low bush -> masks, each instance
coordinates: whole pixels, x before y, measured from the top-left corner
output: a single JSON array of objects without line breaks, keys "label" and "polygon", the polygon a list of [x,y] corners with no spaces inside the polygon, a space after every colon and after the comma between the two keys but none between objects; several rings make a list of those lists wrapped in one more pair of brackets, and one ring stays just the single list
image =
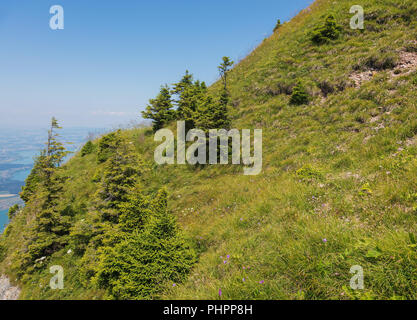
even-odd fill
[{"label": "low bush", "polygon": [[318,86],[321,91],[323,95],[323,96],[327,97],[330,94],[334,92],[335,92],[335,87],[329,82],[325,80],[318,83]]},{"label": "low bush", "polygon": [[320,180],[323,178],[323,174],[317,169],[316,169],[309,165],[304,165],[303,167],[296,171],[296,176],[303,181]]},{"label": "low bush", "polygon": [[363,59],[354,65],[354,70],[379,70],[377,71],[392,69],[397,65],[398,61],[398,57],[394,52],[387,50],[380,50],[382,51],[373,52],[367,57]]}]

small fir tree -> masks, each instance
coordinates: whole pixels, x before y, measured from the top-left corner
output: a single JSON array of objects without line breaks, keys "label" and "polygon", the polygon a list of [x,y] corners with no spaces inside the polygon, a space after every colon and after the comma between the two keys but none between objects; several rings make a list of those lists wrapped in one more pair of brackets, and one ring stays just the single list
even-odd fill
[{"label": "small fir tree", "polygon": [[169,86],[165,85],[166,86],[162,86],[160,92],[156,98],[149,100],[149,104],[146,108],[146,110],[142,112],[142,117],[145,119],[151,119],[153,122],[153,130],[156,131],[160,129],[165,127],[168,123],[174,119],[175,111],[174,113]]},{"label": "small fir tree", "polygon": [[343,28],[339,25],[338,25],[334,16],[332,15],[328,15],[325,20],[324,24],[318,27],[317,27],[312,31],[311,36],[312,41],[317,44],[324,44],[330,42],[331,40],[335,40],[339,37],[341,32]]},{"label": "small fir tree", "polygon": [[293,89],[293,92],[290,101],[291,104],[297,105],[308,104],[309,100],[309,95],[302,81],[300,80],[299,80],[296,85]]}]

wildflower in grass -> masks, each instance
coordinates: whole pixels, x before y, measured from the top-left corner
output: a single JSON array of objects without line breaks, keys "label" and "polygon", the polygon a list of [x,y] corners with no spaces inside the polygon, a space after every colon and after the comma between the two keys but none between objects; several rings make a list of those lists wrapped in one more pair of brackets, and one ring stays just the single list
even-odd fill
[{"label": "wildflower in grass", "polygon": [[173,283],[173,287],[176,287],[176,285],[177,284]]},{"label": "wildflower in grass", "polygon": [[230,255],[227,255],[227,259],[231,258],[230,257]]},{"label": "wildflower in grass", "polygon": [[325,238],[321,241],[323,241],[323,243],[327,243],[327,239]]},{"label": "wildflower in grass", "polygon": [[245,266],[243,266],[243,269],[245,269]]},{"label": "wildflower in grass", "polygon": [[262,281],[259,281],[259,284],[264,284],[264,280],[260,280]]},{"label": "wildflower in grass", "polygon": [[247,280],[244,278],[241,280],[244,282]]},{"label": "wildflower in grass", "polygon": [[222,291],[223,290],[219,289],[219,297],[223,296],[222,295]]},{"label": "wildflower in grass", "polygon": [[227,262],[227,260],[224,260],[223,263],[226,264]]}]

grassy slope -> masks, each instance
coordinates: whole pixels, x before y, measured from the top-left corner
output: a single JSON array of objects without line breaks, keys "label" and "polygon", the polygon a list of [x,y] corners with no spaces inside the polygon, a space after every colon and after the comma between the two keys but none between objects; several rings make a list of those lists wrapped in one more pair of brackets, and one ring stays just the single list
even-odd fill
[{"label": "grassy slope", "polygon": [[[355,66],[383,50],[396,56],[417,37],[416,20],[417,7],[413,0],[362,0],[368,18],[365,32],[349,30],[349,8],[357,2],[318,0],[265,41],[233,70],[230,77],[231,92],[234,99],[232,112],[235,128],[263,128],[263,174],[251,177],[243,175],[241,168],[230,166],[213,166],[202,169],[182,166],[155,167],[152,163],[154,144],[149,130],[133,130],[124,132],[135,143],[137,150],[147,158],[152,169],[146,174],[145,183],[148,192],[153,192],[161,185],[167,185],[171,195],[169,204],[187,234],[194,239],[202,251],[199,261],[186,283],[167,289],[162,298],[183,299],[216,299],[221,287],[224,299],[299,299],[382,298],[417,298],[417,255],[409,240],[409,233],[416,234],[417,205],[416,88],[415,73],[393,77],[390,70],[380,72],[359,88],[349,87],[323,98],[316,84],[324,80],[336,85],[348,79]],[[66,271],[66,290],[53,292],[46,287],[50,277],[46,269],[23,283],[23,298],[100,298],[102,292],[83,288],[77,280],[76,258],[64,251],[49,259],[47,265],[62,264]],[[79,208],[78,220],[88,211],[88,197],[96,190],[92,178],[97,167],[94,154],[84,158],[76,156],[65,166],[72,179],[67,183],[65,202],[72,198],[74,206]],[[343,36],[329,45],[315,46],[309,40],[307,32],[322,21],[331,11],[344,28]],[[314,100],[307,106],[289,106],[289,95],[277,94],[279,84],[294,83],[301,77],[307,84]],[[36,209],[34,205],[15,218],[9,231],[13,236],[7,238],[8,255],[0,268],[10,273],[8,262],[15,247],[19,245],[19,232]],[[343,287],[349,287],[350,269],[352,265],[362,265],[365,273],[365,291],[354,293]],[[312,179],[304,178],[295,172],[302,167],[311,167],[318,177]],[[220,84],[214,84],[210,90],[217,91]],[[231,256],[224,265],[227,254]]]}]

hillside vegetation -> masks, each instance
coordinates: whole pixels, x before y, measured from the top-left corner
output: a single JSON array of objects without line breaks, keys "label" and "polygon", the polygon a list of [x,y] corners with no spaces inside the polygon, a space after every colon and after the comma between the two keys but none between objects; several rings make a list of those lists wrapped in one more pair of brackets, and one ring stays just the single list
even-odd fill
[{"label": "hillside vegetation", "polygon": [[[417,2],[413,0],[361,0],[365,13],[365,30],[352,30],[349,25],[352,15],[348,11],[358,1],[342,0],[318,0],[289,22],[277,26],[275,32],[228,73],[229,102],[227,106],[232,129],[263,129],[263,171],[257,176],[244,176],[242,166],[226,165],[203,166],[177,165],[158,166],[153,160],[156,145],[151,128],[120,131],[94,141],[64,165],[55,170],[51,189],[35,188],[24,209],[16,213],[0,240],[0,269],[22,288],[21,299],[152,299],[417,299],[417,275]],[[51,265],[62,265],[65,273],[65,289],[50,290]],[[364,290],[352,290],[349,285],[351,266],[360,265],[364,271]],[[54,224],[45,238],[29,232],[41,222],[38,217],[54,217]],[[222,94],[223,84],[221,80],[207,89],[214,97]],[[45,248],[52,243],[57,245],[44,252],[38,258],[36,248]],[[119,195],[110,201],[102,192]]]}]

